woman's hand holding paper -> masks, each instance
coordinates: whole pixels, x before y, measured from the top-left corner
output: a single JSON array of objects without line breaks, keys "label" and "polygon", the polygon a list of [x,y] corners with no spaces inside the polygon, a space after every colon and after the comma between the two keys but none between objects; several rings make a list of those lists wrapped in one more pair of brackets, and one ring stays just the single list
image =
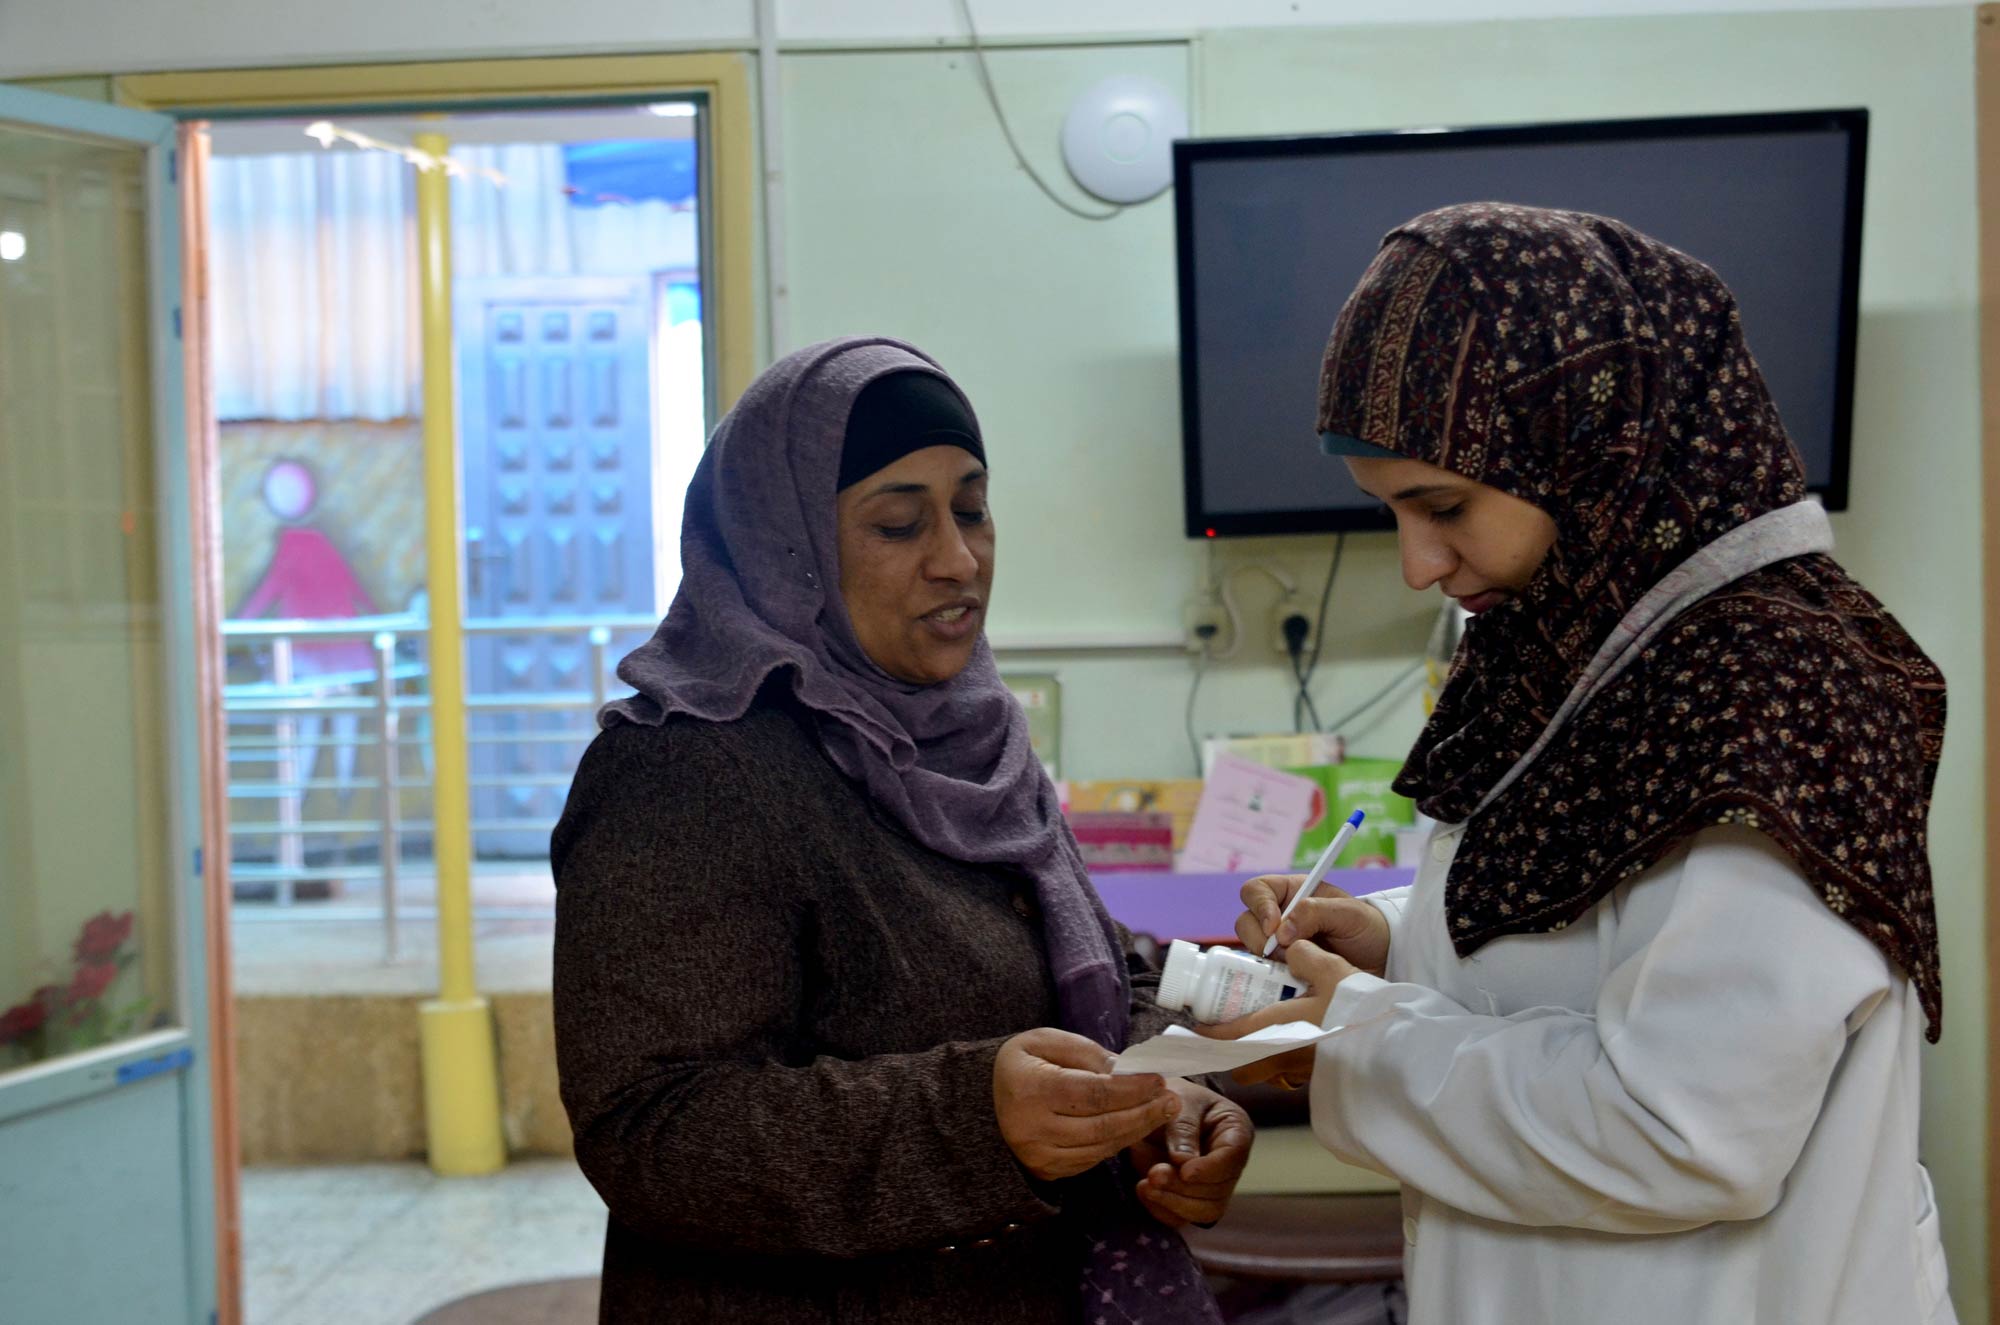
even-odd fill
[{"label": "woman's hand holding paper", "polygon": [[1137,1196],[1154,1217],[1170,1227],[1212,1223],[1220,1219],[1249,1158],[1254,1133],[1249,1119],[1241,1106],[1214,1091],[1190,1081],[1171,1077],[1166,1084],[1182,1101],[1181,1111],[1157,1132],[1130,1148],[1127,1152],[1140,1175]]},{"label": "woman's hand holding paper", "polygon": [[1113,1056],[1092,1040],[1060,1029],[1041,1027],[1017,1034],[1000,1047],[993,1069],[993,1101],[1001,1137],[1033,1177],[1049,1182],[1081,1173],[1164,1127],[1182,1108],[1182,1099],[1157,1075],[1110,1076]]}]

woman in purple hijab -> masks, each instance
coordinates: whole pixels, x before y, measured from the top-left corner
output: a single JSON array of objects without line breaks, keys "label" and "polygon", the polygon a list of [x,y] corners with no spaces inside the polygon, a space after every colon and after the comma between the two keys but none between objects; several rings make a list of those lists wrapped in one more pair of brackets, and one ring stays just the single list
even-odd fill
[{"label": "woman in purple hijab", "polygon": [[554,1001],[561,1080],[580,1164],[609,1206],[601,1318],[607,1321],[1177,1322],[1219,1319],[1176,1227],[1219,1217],[1249,1154],[1250,1126],[1241,1109],[1198,1083],[1109,1075],[1110,1055],[1175,1020],[1152,1002],[1156,979],[1100,904],[983,635],[995,558],[984,444],[968,401],[931,358],[891,339],[848,338],[794,352],[759,378],[718,428],[686,497],[682,586],[662,626],[618,671],[637,693],[606,708],[551,844],[558,890]]}]

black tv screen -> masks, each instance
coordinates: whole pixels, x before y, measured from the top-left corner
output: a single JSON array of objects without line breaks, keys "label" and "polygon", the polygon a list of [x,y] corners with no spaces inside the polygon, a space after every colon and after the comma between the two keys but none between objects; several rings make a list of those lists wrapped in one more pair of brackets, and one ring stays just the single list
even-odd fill
[{"label": "black tv screen", "polygon": [[1278,138],[1189,140],[1174,144],[1178,253],[1186,531],[1191,538],[1392,527],[1386,512],[1353,485],[1342,463],[1321,454],[1313,424],[1317,374],[1334,317],[1391,228],[1427,210],[1459,202],[1497,201],[1580,210],[1615,217],[1712,265],[1737,295],[1746,335],[1806,466],[1809,484],[1831,510],[1846,506],[1867,111],[1845,109],[1790,113]]}]

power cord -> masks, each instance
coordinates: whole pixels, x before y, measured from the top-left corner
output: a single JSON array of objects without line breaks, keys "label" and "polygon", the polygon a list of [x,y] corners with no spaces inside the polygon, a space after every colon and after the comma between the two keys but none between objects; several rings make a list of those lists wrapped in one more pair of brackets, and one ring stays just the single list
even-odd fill
[{"label": "power cord", "polygon": [[1020,167],[1047,197],[1066,212],[1085,220],[1102,221],[1113,219],[1125,210],[1125,206],[1114,206],[1109,211],[1093,212],[1078,207],[1054,191],[1029,162],[1019,147],[1003,110],[990,74],[985,53],[973,16],[970,0],[959,0],[959,7],[964,20],[982,86],[1006,142]]},{"label": "power cord", "polygon": [[1309,688],[1321,655],[1327,628],[1327,612],[1344,553],[1345,532],[1336,535],[1331,564],[1319,600],[1316,618],[1319,624],[1309,656],[1302,660],[1300,655],[1305,637],[1312,625],[1301,615],[1293,614],[1281,623],[1296,685],[1293,706],[1294,732],[1304,731],[1304,718],[1310,715],[1315,733],[1327,730],[1320,719]]},{"label": "power cord", "polygon": [[1302,613],[1294,612],[1285,617],[1281,624],[1281,629],[1296,686],[1293,698],[1294,732],[1303,732],[1306,714],[1310,714],[1315,733],[1322,730],[1319,717],[1308,687],[1310,673],[1304,659],[1304,641],[1311,628],[1311,623]]},{"label": "power cord", "polygon": [[1246,573],[1259,573],[1269,578],[1287,598],[1296,593],[1296,585],[1289,573],[1280,566],[1262,562],[1254,562],[1232,567],[1218,573],[1211,553],[1209,589],[1223,608],[1229,624],[1229,647],[1213,655],[1217,659],[1233,657],[1241,647],[1244,638],[1241,617],[1230,586],[1236,576]]},{"label": "power cord", "polygon": [[1400,672],[1390,681],[1365,700],[1337,718],[1328,726],[1331,731],[1340,732],[1350,723],[1392,695],[1411,679],[1425,670],[1427,660],[1420,659]]},{"label": "power cord", "polygon": [[1194,632],[1201,645],[1195,664],[1195,671],[1189,690],[1184,719],[1185,730],[1193,761],[1195,778],[1202,776],[1202,762],[1200,745],[1195,732],[1196,698],[1209,663],[1209,645],[1219,629],[1212,623],[1204,623],[1195,627]]},{"label": "power cord", "polygon": [[[1320,657],[1327,630],[1327,614],[1334,585],[1340,569],[1344,552],[1345,531],[1337,533],[1330,567],[1322,589],[1316,616],[1318,626],[1310,656],[1305,666],[1300,682],[1301,692],[1307,691]],[[1315,712],[1315,730],[1325,730],[1320,726]],[[1306,703],[1311,706],[1309,694]]]}]

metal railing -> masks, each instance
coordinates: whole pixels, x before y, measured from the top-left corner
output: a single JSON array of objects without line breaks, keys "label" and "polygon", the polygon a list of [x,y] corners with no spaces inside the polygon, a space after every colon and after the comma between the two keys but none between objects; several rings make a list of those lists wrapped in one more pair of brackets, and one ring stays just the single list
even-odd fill
[{"label": "metal railing", "polygon": [[[231,621],[224,624],[232,879],[239,890],[268,883],[273,904],[289,908],[306,880],[379,884],[384,957],[397,958],[401,885],[412,841],[428,833],[432,767],[427,728],[430,709],[427,622],[407,614],[322,621]],[[594,729],[594,715],[610,695],[614,640],[621,653],[655,628],[652,616],[467,619],[468,650],[484,635],[550,643],[570,636],[585,652],[583,689],[469,694],[470,742],[475,748],[473,834],[547,834],[555,815],[479,814],[479,791],[561,790]],[[362,791],[374,798],[373,814],[354,815],[347,804]],[[373,863],[355,861],[358,838],[372,839]],[[322,756],[331,751],[334,776],[316,777]],[[574,724],[549,721],[566,715],[582,719]]]}]

